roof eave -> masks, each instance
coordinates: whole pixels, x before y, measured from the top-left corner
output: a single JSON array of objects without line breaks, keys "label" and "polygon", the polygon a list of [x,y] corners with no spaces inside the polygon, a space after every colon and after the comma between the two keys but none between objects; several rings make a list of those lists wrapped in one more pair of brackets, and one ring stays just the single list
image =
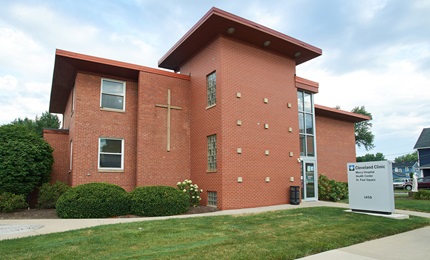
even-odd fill
[{"label": "roof eave", "polygon": [[[319,56],[322,54],[322,50],[316,47],[274,30],[243,18],[224,11],[217,8],[212,8],[159,60],[159,67],[170,69],[178,71],[183,63],[191,57],[213,39],[221,35],[244,41],[281,54],[287,56],[295,61],[297,65]],[[227,32],[229,28],[234,28],[234,32],[230,34]],[[266,41],[271,43],[267,46],[263,46]]]},{"label": "roof eave", "polygon": [[139,71],[168,76],[186,80],[190,80],[190,76],[175,73],[167,71],[129,63],[82,54],[57,49],[56,51],[51,91],[49,112],[63,114],[68,101],[69,96],[75,82],[76,75],[78,71],[84,71],[113,77],[121,79],[128,79],[138,82]]},{"label": "roof eave", "polygon": [[354,113],[338,109],[315,104],[315,115],[318,116],[323,116],[332,118],[344,121],[350,121],[348,122],[358,123],[364,121],[371,120],[370,117],[359,114]]}]

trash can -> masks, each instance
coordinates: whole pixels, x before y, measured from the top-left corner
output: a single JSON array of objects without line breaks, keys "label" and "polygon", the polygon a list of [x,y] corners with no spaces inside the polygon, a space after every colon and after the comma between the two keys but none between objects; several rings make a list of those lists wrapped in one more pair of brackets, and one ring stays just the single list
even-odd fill
[{"label": "trash can", "polygon": [[290,186],[290,204],[295,205],[299,205],[300,203],[300,187],[298,186]]}]

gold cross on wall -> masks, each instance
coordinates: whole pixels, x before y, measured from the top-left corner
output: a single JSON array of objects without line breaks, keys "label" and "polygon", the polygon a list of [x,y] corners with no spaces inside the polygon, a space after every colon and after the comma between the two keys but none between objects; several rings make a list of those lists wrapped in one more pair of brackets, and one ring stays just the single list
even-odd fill
[{"label": "gold cross on wall", "polygon": [[172,106],[171,103],[171,91],[169,88],[168,91],[167,104],[165,105],[161,104],[157,104],[155,105],[156,107],[167,108],[167,151],[170,152],[170,132],[171,126],[170,128],[171,114],[171,109],[181,110],[182,108],[178,106]]}]

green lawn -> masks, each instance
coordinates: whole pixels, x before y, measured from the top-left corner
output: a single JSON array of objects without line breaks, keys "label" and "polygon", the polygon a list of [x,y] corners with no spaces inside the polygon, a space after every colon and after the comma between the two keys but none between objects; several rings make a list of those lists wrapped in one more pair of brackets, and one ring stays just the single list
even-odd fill
[{"label": "green lawn", "polygon": [[[400,195],[395,194],[395,209],[397,209],[415,211],[430,213],[430,200],[417,200],[402,194]],[[341,203],[348,203],[348,199],[343,199],[345,200],[338,201]]]},{"label": "green lawn", "polygon": [[395,200],[395,208],[398,209],[416,211],[425,212],[430,213],[430,200],[418,200],[407,197],[396,197]]},{"label": "green lawn", "polygon": [[360,214],[348,213],[339,208],[315,207],[317,208],[303,208],[248,215],[205,217],[140,222],[102,226],[80,230],[12,240],[0,241],[0,255],[2,259],[152,259],[293,259],[390,235],[430,225],[430,219],[415,217],[403,220],[397,220]]}]

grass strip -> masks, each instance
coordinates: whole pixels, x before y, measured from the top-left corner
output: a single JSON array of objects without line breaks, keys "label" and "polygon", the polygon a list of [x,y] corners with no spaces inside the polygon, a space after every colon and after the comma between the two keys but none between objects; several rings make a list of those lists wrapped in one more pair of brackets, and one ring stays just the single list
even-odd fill
[{"label": "grass strip", "polygon": [[253,214],[230,216],[201,217],[139,222],[101,226],[79,230],[11,240],[0,241],[0,254],[2,259],[160,259],[293,259],[395,234],[430,225],[430,219],[415,217],[403,220],[397,220],[360,214],[347,213],[341,208],[314,207]]}]

